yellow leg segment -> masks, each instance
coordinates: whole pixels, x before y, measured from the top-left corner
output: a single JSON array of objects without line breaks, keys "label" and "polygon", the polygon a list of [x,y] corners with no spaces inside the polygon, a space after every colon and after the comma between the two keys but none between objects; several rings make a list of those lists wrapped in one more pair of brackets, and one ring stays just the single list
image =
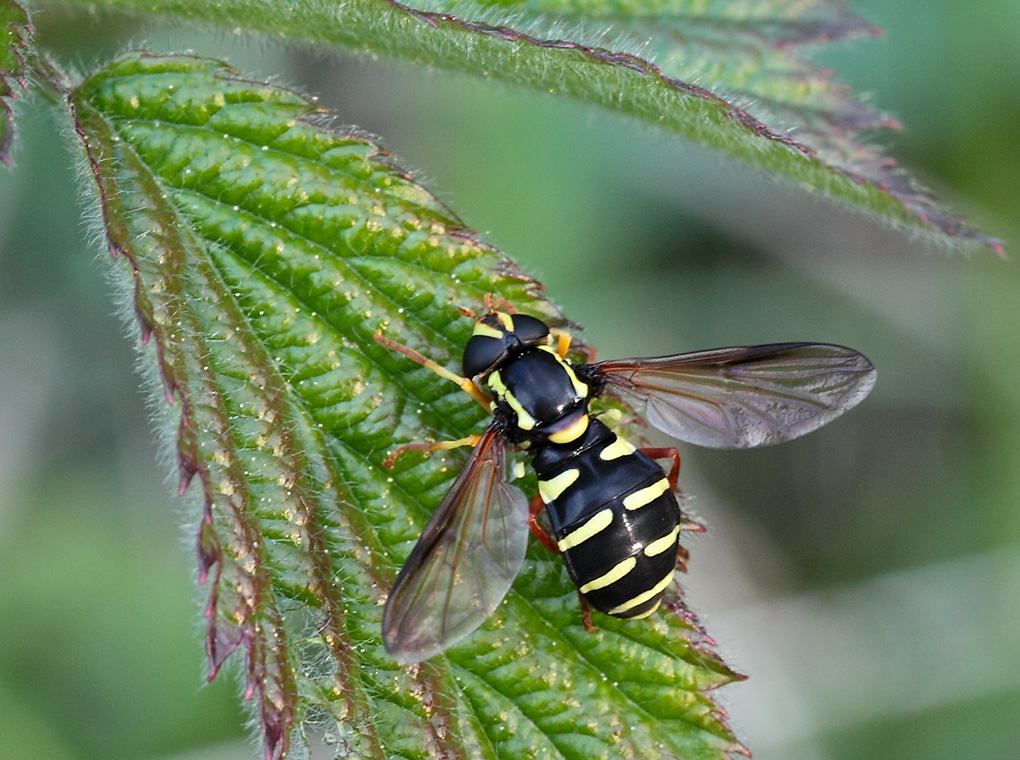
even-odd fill
[{"label": "yellow leg segment", "polygon": [[420,450],[430,453],[435,451],[451,449],[463,446],[473,446],[477,443],[481,436],[476,434],[460,439],[436,442],[434,443],[411,443],[400,446],[392,452],[383,463],[383,466],[391,470],[395,465],[396,460],[404,453],[410,450]]},{"label": "yellow leg segment", "polygon": [[491,399],[487,396],[469,379],[458,375],[448,370],[415,350],[384,337],[381,333],[375,333],[374,340],[385,347],[410,359],[442,377],[455,383],[485,409],[490,410]]}]

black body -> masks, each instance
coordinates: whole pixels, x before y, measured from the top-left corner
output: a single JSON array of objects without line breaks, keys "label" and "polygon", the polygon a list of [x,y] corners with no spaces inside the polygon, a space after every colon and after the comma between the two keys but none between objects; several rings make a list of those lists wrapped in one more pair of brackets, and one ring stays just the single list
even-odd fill
[{"label": "black body", "polygon": [[575,585],[596,610],[620,617],[641,617],[657,608],[663,590],[669,585],[676,559],[681,511],[659,464],[619,439],[606,425],[588,416],[589,386],[578,379],[572,367],[549,347],[538,346],[510,352],[485,380],[497,399],[494,415],[503,421],[505,433],[512,442],[525,444],[530,452],[553,533]]},{"label": "black body", "polygon": [[[410,349],[376,335],[379,342],[454,382],[494,415],[485,433],[454,441],[404,444],[389,456],[386,467],[407,449],[434,451],[470,444],[473,452],[429,521],[391,588],[383,615],[383,640],[391,656],[403,663],[421,662],[472,634],[501,605],[524,563],[530,527],[548,547],[558,549],[582,597],[599,611],[624,619],[651,615],[673,578],[683,517],[674,492],[679,458],[672,448],[657,451],[674,459],[669,477],[654,460],[625,441],[588,413],[591,400],[609,391],[630,403],[651,425],[679,440],[715,448],[751,448],[797,438],[827,423],[859,403],[875,384],[874,366],[856,350],[830,344],[792,343],[715,349],[657,357],[614,360],[574,365],[566,357],[571,338],[534,317],[495,310],[488,298],[489,311],[478,319],[463,354],[463,378]],[[511,476],[510,454],[515,448],[528,454],[538,477],[539,495],[531,504]],[[534,520],[543,506],[553,535]]]},{"label": "black body", "polygon": [[[560,542],[589,528],[592,532],[575,545],[562,549],[562,556],[575,584],[581,590],[601,578],[610,581],[604,586],[584,592],[585,598],[599,611],[622,617],[642,617],[658,607],[661,594],[672,574],[676,560],[681,513],[675,495],[668,487],[636,510],[624,507],[626,497],[665,481],[662,467],[637,449],[608,461],[599,456],[615,444],[619,445],[617,435],[596,419],[591,421],[585,434],[571,444],[559,445],[547,443],[536,446],[532,463],[540,481],[548,482],[572,469],[580,471],[577,479],[560,495],[545,504],[556,540]],[[595,530],[592,521],[599,521],[607,512],[611,520],[606,527]],[[631,557],[634,567],[623,573]],[[649,556],[649,546],[656,550]]]}]

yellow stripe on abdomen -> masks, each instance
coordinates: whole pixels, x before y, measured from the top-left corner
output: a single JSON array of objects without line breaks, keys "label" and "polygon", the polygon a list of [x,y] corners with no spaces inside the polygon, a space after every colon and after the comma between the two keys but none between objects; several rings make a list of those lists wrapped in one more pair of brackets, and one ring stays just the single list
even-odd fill
[{"label": "yellow stripe on abdomen", "polygon": [[629,510],[636,510],[649,504],[669,489],[669,482],[665,477],[651,485],[638,490],[625,497],[623,501],[624,507]]},{"label": "yellow stripe on abdomen", "polygon": [[623,439],[618,437],[615,441],[604,448],[599,453],[599,458],[603,461],[610,461],[634,453],[635,449],[633,445]]},{"label": "yellow stripe on abdomen", "polygon": [[661,581],[651,588],[627,601],[608,611],[608,615],[621,615],[629,610],[639,606],[661,594],[674,578],[672,568]]},{"label": "yellow stripe on abdomen", "polygon": [[651,542],[644,547],[643,552],[645,556],[652,557],[667,551],[672,548],[676,540],[680,530],[680,526],[678,524],[671,532],[664,536]]},{"label": "yellow stripe on abdomen", "polygon": [[580,470],[575,468],[566,470],[549,480],[539,480],[538,485],[540,494],[545,504],[548,504],[557,498],[579,478],[580,474]]},{"label": "yellow stripe on abdomen", "polygon": [[583,594],[608,586],[623,578],[633,570],[637,564],[637,557],[631,556],[622,561],[615,566],[608,572],[601,576],[579,587],[579,591]]},{"label": "yellow stripe on abdomen", "polygon": [[557,543],[558,548],[563,551],[576,547],[595,535],[604,530],[612,523],[613,518],[612,509],[603,509],[587,520],[584,524],[572,531]]}]

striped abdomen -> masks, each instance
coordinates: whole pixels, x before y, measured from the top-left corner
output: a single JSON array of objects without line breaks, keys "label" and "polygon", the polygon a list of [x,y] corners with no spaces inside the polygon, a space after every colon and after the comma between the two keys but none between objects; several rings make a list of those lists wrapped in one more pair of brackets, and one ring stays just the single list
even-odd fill
[{"label": "striped abdomen", "polygon": [[592,606],[608,614],[626,618],[643,617],[658,608],[662,593],[672,580],[678,546],[680,510],[662,468],[593,418],[586,432],[571,444],[538,446],[533,463],[554,534],[572,579]]}]

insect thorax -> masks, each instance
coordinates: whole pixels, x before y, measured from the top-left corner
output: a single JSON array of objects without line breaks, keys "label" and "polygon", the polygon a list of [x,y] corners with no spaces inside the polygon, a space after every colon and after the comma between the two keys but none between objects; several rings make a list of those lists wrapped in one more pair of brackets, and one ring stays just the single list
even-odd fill
[{"label": "insect thorax", "polygon": [[508,436],[512,441],[539,444],[547,442],[568,443],[584,432],[588,425],[588,386],[578,379],[571,365],[558,356],[551,347],[540,346],[528,349],[504,363],[488,375],[485,381],[495,400],[494,413],[507,421]]}]

